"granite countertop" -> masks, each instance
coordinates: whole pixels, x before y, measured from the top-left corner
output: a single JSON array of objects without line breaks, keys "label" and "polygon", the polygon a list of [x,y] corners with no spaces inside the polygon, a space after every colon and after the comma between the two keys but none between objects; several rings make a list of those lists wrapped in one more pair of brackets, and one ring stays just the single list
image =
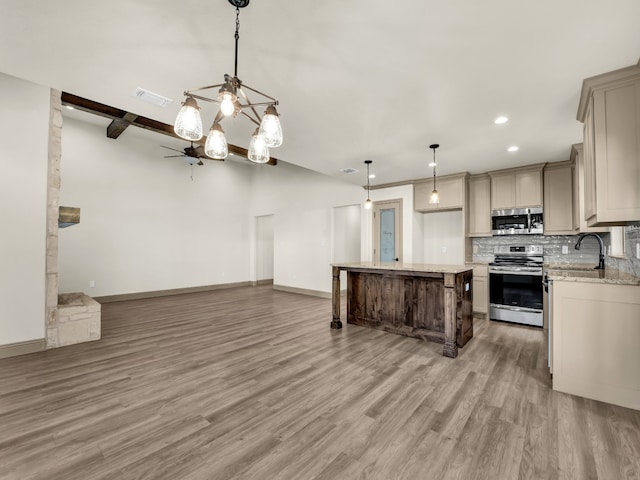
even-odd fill
[{"label": "granite countertop", "polygon": [[601,283],[625,285],[640,285],[640,278],[626,272],[611,269],[597,270],[592,267],[582,266],[577,266],[559,265],[551,266],[545,266],[549,280],[595,283]]},{"label": "granite countertop", "polygon": [[381,270],[400,271],[415,272],[438,273],[453,273],[455,274],[473,270],[471,266],[461,265],[422,264],[391,262],[353,262],[349,263],[336,263],[331,266],[344,269],[360,269]]}]

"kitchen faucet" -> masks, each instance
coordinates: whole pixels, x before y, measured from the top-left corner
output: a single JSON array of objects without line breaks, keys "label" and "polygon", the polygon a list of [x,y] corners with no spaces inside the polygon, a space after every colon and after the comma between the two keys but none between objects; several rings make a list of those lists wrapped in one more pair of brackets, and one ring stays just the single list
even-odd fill
[{"label": "kitchen faucet", "polygon": [[589,236],[593,236],[598,240],[599,244],[599,262],[595,269],[599,269],[603,270],[605,268],[604,261],[604,246],[603,242],[601,238],[598,234],[592,233],[585,233],[580,235],[575,247],[576,250],[579,250],[582,242],[585,237]]}]

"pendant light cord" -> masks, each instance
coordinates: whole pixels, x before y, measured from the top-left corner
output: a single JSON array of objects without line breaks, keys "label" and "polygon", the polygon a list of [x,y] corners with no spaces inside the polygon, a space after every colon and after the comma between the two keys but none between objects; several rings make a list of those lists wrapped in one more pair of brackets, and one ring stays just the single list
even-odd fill
[{"label": "pendant light cord", "polygon": [[367,200],[370,200],[370,188],[369,165],[367,162]]},{"label": "pendant light cord", "polygon": [[433,189],[436,190],[436,167],[435,154],[436,148],[433,148],[433,164],[434,162],[433,171]]},{"label": "pendant light cord", "polygon": [[234,73],[234,77],[237,78],[238,56],[239,31],[240,24],[239,19],[239,14],[240,10],[238,6],[236,6],[236,19],[235,42],[235,52]]}]

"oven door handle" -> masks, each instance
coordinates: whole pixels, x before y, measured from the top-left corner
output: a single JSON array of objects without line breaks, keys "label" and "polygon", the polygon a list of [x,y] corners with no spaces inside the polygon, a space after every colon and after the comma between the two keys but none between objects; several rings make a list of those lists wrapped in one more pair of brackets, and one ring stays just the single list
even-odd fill
[{"label": "oven door handle", "polygon": [[521,275],[538,276],[542,277],[542,269],[534,267],[519,267],[515,268],[509,267],[510,268],[494,267],[489,267],[489,273],[505,274],[512,275]]},{"label": "oven door handle", "polygon": [[534,309],[525,307],[511,306],[505,306],[497,304],[491,303],[490,306],[497,309],[512,311],[517,311],[535,313],[539,313],[543,311],[539,309]]}]

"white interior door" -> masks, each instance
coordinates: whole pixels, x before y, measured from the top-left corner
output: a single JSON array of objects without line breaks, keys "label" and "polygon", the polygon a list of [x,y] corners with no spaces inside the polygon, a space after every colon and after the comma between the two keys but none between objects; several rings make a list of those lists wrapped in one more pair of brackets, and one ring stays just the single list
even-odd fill
[{"label": "white interior door", "polygon": [[402,199],[379,202],[374,202],[373,213],[373,257],[375,262],[402,262]]}]

